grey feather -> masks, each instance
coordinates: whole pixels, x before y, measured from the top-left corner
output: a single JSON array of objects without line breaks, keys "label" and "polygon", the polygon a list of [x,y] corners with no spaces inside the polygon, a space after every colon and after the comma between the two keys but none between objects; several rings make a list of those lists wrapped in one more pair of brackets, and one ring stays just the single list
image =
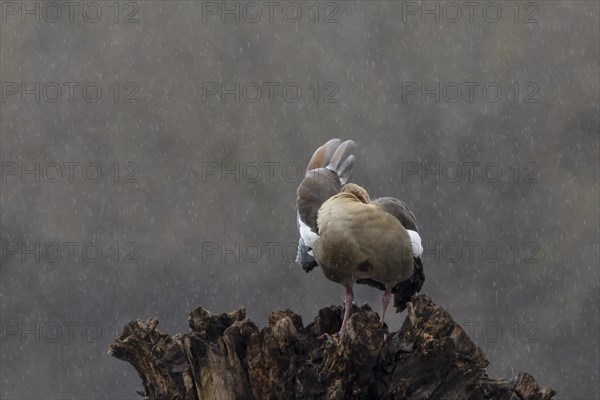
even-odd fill
[{"label": "grey feather", "polygon": [[349,155],[346,159],[339,167],[337,172],[339,177],[342,184],[346,184],[351,175],[353,168],[355,157],[354,155]]},{"label": "grey feather", "polygon": [[372,201],[373,204],[377,204],[381,206],[384,210],[393,215],[401,222],[405,229],[416,231],[418,232],[418,227],[416,219],[413,213],[409,209],[407,205],[403,202],[395,198],[391,197],[383,197]]},{"label": "grey feather", "polygon": [[[308,226],[314,233],[318,233],[317,214],[323,203],[333,196],[339,193],[343,184],[347,182],[350,178],[355,158],[353,154],[357,144],[350,140],[343,142],[339,139],[331,139],[316,150],[309,162],[306,174],[297,191],[297,207],[298,219]],[[307,252],[311,249],[300,239],[296,261],[307,271],[315,267],[317,262]]]},{"label": "grey feather", "polygon": [[339,145],[336,149],[328,163],[326,164],[326,168],[330,169],[337,172],[339,177],[342,166],[352,154],[356,149],[356,145],[354,141],[348,140]]}]

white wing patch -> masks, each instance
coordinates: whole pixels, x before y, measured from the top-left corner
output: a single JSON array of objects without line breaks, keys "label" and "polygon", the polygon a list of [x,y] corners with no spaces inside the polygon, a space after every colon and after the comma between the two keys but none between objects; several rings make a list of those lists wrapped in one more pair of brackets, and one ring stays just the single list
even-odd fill
[{"label": "white wing patch", "polygon": [[419,234],[415,231],[411,230],[407,230],[408,233],[410,237],[413,252],[413,256],[415,257],[419,257],[422,255],[423,251],[423,247],[421,243],[421,239]]},{"label": "white wing patch", "polygon": [[[300,235],[304,242],[306,246],[312,249],[316,240],[320,238],[316,233],[312,231],[310,227],[307,225],[298,217],[298,223],[299,227]],[[309,254],[312,255],[312,251],[309,251]]]}]

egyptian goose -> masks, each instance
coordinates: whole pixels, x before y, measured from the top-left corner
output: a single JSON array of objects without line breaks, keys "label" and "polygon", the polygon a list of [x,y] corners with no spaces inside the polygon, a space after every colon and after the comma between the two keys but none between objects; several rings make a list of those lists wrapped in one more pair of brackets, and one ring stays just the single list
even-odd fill
[{"label": "egyptian goose", "polygon": [[297,220],[300,236],[296,261],[307,272],[320,265],[326,278],[345,286],[345,310],[340,335],[345,331],[353,299],[353,287],[354,283],[365,284],[384,290],[380,320],[383,326],[386,310],[393,293],[397,312],[402,311],[413,294],[421,290],[424,280],[424,273],[420,257],[423,251],[415,217],[402,201],[388,196],[373,201],[365,189],[353,183],[348,183],[354,165],[356,144],[351,140],[343,142],[339,139],[332,139],[316,150],[309,163],[306,174],[297,191]]}]

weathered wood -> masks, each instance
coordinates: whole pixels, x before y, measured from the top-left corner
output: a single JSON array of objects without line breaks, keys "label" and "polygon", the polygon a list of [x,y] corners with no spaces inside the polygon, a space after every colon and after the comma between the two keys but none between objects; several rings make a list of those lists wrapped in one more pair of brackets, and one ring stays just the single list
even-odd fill
[{"label": "weathered wood", "polygon": [[112,344],[109,349],[111,355],[117,358],[131,363],[138,372],[144,384],[144,391],[137,391],[147,399],[177,399],[192,400],[197,399],[194,392],[194,378],[188,366],[188,358],[179,339],[160,332],[156,329],[158,322],[155,318],[144,321],[134,321],[126,325],[119,339]]},{"label": "weathered wood", "polygon": [[384,342],[384,333],[377,316],[368,305],[354,306],[345,336],[334,335],[341,325],[342,307],[333,306],[321,309],[313,322],[304,327],[301,317],[289,310],[273,312],[268,319],[268,326],[260,329],[245,317],[245,309],[239,309],[227,314],[215,315],[201,307],[192,311],[188,319],[191,331],[172,338],[156,329],[158,322],[154,319],[128,323],[120,337],[109,348],[110,354],[133,365],[142,379],[144,390],[138,392],[146,399],[182,399],[186,400],[227,399],[282,399],[310,400],[374,399],[395,400],[399,399],[498,400],[550,400],[555,394],[553,389],[541,389],[530,375],[520,372],[510,381],[489,379],[484,371],[489,362],[486,357],[448,313],[425,296],[417,294],[408,305],[408,316],[399,331],[388,335]]}]

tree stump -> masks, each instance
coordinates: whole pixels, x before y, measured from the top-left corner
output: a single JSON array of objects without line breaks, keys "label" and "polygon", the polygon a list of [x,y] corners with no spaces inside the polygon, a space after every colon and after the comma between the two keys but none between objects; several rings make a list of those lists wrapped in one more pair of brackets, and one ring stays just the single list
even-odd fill
[{"label": "tree stump", "polygon": [[305,327],[300,316],[289,310],[273,312],[268,319],[268,326],[261,329],[245,317],[245,310],[241,308],[227,314],[216,315],[199,306],[188,317],[190,332],[172,337],[157,330],[158,320],[129,322],[121,335],[109,348],[110,355],[132,364],[141,377],[144,389],[137,392],[146,399],[223,400],[281,399],[285,400],[404,399],[485,400],[550,400],[556,393],[551,389],[541,388],[529,374],[520,372],[510,381],[489,379],[486,374],[487,358],[445,310],[423,295],[414,295],[408,306],[408,316],[399,331],[388,335],[387,342],[377,316],[368,305],[354,306],[346,333],[341,338],[334,334],[340,329],[343,310],[341,306],[331,306],[320,310],[314,321]]}]

